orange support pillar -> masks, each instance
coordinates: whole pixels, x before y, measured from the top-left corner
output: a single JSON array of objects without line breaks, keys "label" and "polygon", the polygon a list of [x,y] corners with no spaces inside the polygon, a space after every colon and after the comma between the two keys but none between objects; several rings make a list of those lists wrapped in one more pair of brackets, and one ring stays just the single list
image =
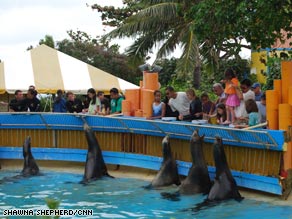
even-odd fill
[{"label": "orange support pillar", "polygon": [[280,79],[274,79],[273,82],[273,86],[275,91],[278,91],[279,97],[279,103],[282,103],[282,80]]},{"label": "orange support pillar", "polygon": [[267,90],[266,93],[266,110],[268,125],[269,129],[272,129],[277,130],[279,126],[278,114],[279,100],[279,96],[278,91],[272,90]]},{"label": "orange support pillar", "polygon": [[[292,106],[289,104],[280,104],[279,107],[279,129],[283,130],[288,131],[290,126],[292,126]],[[292,154],[291,141],[287,143],[287,145],[286,150],[283,155],[284,163],[284,170],[288,170],[288,169],[292,168]]]},{"label": "orange support pillar", "polygon": [[282,84],[282,103],[288,103],[288,96],[289,88],[292,84],[292,61],[283,61],[281,62],[281,66]]}]

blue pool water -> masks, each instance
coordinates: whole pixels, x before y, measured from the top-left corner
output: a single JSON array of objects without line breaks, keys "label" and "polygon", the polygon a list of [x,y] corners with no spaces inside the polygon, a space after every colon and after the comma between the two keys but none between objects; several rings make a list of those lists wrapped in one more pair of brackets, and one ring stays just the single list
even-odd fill
[{"label": "blue pool water", "polygon": [[[3,210],[15,208],[20,209],[48,209],[46,205],[45,198],[56,199],[60,201],[59,209],[93,209],[93,216],[83,216],[78,218],[173,218],[177,219],[182,218],[211,218],[234,218],[238,219],[245,218],[292,218],[292,206],[280,205],[282,206],[273,205],[268,202],[258,201],[246,198],[241,202],[237,202],[233,200],[223,202],[213,207],[208,208],[195,212],[191,210],[196,204],[202,202],[206,196],[201,195],[187,196],[182,196],[179,201],[172,201],[163,199],[160,193],[172,190],[173,192],[175,188],[160,190],[146,190],[142,187],[149,183],[140,179],[126,178],[107,178],[93,182],[89,185],[85,186],[79,183],[82,178],[83,174],[77,174],[49,171],[40,176],[20,179],[13,181],[8,181],[0,184],[0,211],[2,216]],[[2,171],[0,173],[0,178],[12,176],[19,174],[15,171]],[[36,217],[20,217],[23,218],[38,218]],[[70,216],[60,218],[75,218]],[[11,218],[21,218],[19,217],[8,217]]]}]

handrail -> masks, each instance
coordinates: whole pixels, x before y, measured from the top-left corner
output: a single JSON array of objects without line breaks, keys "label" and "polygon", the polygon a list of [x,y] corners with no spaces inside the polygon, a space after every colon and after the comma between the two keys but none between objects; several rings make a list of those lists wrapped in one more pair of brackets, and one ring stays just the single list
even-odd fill
[{"label": "handrail", "polygon": [[61,130],[83,130],[83,123],[82,119],[86,120],[90,127],[95,131],[118,132],[124,132],[149,135],[158,136],[162,136],[169,135],[174,138],[189,140],[195,128],[199,130],[200,135],[205,135],[205,142],[213,142],[216,136],[218,135],[222,137],[224,143],[235,146],[257,148],[263,149],[283,151],[283,147],[285,142],[285,131],[279,130],[256,129],[248,130],[236,129],[228,127],[208,124],[204,125],[199,125],[188,122],[180,121],[147,120],[143,118],[135,117],[123,117],[125,116],[111,117],[97,116],[80,114],[60,113],[34,113],[30,112],[18,113],[0,113],[0,129],[14,129],[18,128],[23,129],[27,128]]}]

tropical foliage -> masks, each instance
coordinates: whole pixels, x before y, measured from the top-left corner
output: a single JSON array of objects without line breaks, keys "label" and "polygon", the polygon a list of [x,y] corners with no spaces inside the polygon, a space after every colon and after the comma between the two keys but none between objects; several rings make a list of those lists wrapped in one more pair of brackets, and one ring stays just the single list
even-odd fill
[{"label": "tropical foliage", "polygon": [[[215,77],[220,70],[220,64],[222,60],[227,60],[231,58],[235,60],[241,60],[239,53],[242,48],[262,48],[269,47],[278,39],[284,40],[280,29],[286,30],[288,34],[287,37],[291,37],[291,19],[292,15],[291,0],[275,0],[271,1],[261,0],[254,1],[250,0],[227,0],[229,1],[207,0],[126,0],[124,9],[116,9],[112,7],[102,7],[98,5],[94,5],[91,7],[102,13],[102,18],[105,24],[118,27],[106,36],[107,39],[115,38],[132,37],[136,39],[127,52],[129,56],[140,59],[147,56],[148,53],[152,51],[155,46],[159,48],[157,58],[163,58],[175,51],[178,47],[182,50],[182,54],[180,58],[177,62],[175,73],[188,81],[191,81],[194,87],[198,87],[202,73],[203,66],[207,63],[209,71],[213,74],[211,77]],[[243,44],[243,39],[247,40],[248,44]]]},{"label": "tropical foliage", "polygon": [[270,56],[267,57],[267,61],[263,63],[267,66],[267,71],[263,73],[266,78],[266,82],[263,87],[263,90],[272,90],[273,88],[273,80],[276,79],[281,79],[281,61],[284,60],[292,60],[292,51],[288,51],[286,52],[284,51],[279,54],[275,51],[271,51],[271,52]]}]

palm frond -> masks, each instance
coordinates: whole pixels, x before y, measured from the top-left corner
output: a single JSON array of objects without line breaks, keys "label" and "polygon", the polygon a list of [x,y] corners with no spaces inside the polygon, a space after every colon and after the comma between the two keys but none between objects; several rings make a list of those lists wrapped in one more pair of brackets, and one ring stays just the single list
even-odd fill
[{"label": "palm frond", "polygon": [[166,30],[170,22],[172,22],[172,18],[176,16],[176,4],[172,3],[163,3],[163,4],[151,6],[128,18],[123,25],[115,29],[109,33],[104,36],[104,38],[112,39],[113,38],[134,37],[138,35],[153,31],[154,30]]},{"label": "palm frond", "polygon": [[163,45],[159,50],[157,53],[157,58],[161,58],[168,55],[173,52],[176,48],[183,40],[184,37],[185,39],[185,35],[188,34],[189,31],[192,31],[189,26],[182,23],[182,21],[179,23],[183,25],[177,25],[172,32],[172,33],[169,38],[165,41]]},{"label": "palm frond", "polygon": [[182,43],[182,50],[183,52],[177,64],[177,74],[182,77],[186,77],[189,78],[191,77],[193,73],[195,68],[200,65],[200,55],[199,46],[196,38],[194,32],[190,31],[186,34],[184,39]]}]

